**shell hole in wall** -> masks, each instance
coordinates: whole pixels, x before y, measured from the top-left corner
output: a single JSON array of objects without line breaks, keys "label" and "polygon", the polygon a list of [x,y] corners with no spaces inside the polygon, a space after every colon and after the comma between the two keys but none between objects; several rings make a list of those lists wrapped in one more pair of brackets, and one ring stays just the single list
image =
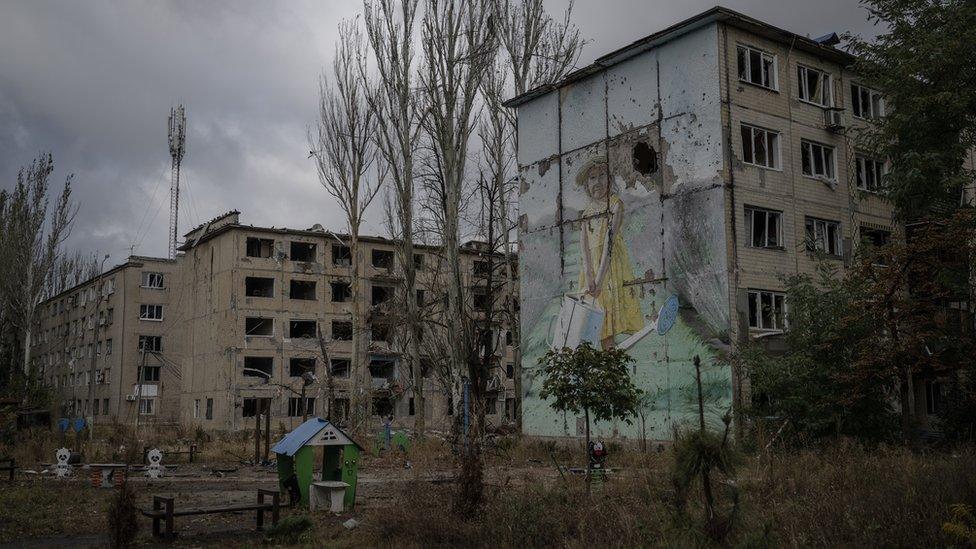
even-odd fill
[{"label": "shell hole in wall", "polygon": [[639,173],[647,177],[657,171],[657,157],[655,149],[645,142],[642,141],[635,144],[632,152],[633,168]]}]

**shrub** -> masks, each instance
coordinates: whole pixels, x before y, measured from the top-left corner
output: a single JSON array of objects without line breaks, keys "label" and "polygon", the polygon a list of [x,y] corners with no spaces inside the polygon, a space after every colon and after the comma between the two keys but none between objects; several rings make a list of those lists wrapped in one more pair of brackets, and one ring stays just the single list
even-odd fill
[{"label": "shrub", "polygon": [[110,542],[112,547],[126,547],[131,545],[136,536],[138,530],[137,511],[134,491],[129,483],[123,480],[108,505],[107,514]]}]

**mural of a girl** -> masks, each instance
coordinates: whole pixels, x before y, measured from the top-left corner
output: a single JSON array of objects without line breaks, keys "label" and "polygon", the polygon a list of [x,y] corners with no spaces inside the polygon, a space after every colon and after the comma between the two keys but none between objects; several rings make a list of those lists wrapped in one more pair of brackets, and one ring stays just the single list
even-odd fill
[{"label": "mural of a girl", "polygon": [[625,287],[625,282],[634,279],[634,272],[625,240],[621,230],[625,214],[624,204],[617,195],[606,162],[599,159],[591,159],[581,169],[575,180],[589,198],[589,202],[583,213],[584,219],[581,223],[580,248],[581,262],[579,276],[579,290],[606,312],[600,337],[602,348],[607,349],[616,346],[616,336],[634,334],[643,328],[644,324],[638,298],[630,288]]}]

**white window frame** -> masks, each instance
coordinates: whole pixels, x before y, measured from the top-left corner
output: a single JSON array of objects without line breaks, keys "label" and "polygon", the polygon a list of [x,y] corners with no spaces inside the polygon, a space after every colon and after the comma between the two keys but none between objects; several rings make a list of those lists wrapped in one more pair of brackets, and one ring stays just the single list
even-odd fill
[{"label": "white window frame", "polygon": [[[766,169],[781,170],[780,132],[745,123],[740,123],[740,137],[743,141],[742,146],[742,157],[745,164]],[[766,153],[766,164],[756,162],[756,154],[755,141],[758,134],[764,134],[763,141]],[[744,133],[749,132],[749,144],[751,152],[751,158],[747,158],[746,151],[746,141]]]},{"label": "white window frame", "polygon": [[139,415],[155,415],[155,398],[151,397],[150,398],[142,397],[138,404],[138,409]]},{"label": "white window frame", "polygon": [[[750,330],[771,333],[782,333],[788,329],[788,308],[786,300],[786,293],[767,290],[748,290],[748,300],[749,304],[747,312],[749,326]],[[767,326],[763,319],[762,309],[764,296],[768,296],[769,302],[772,306],[774,310],[771,316],[771,325]],[[782,308],[778,316],[775,309],[778,302]],[[756,309],[755,322],[753,322],[752,315],[753,306]]]},{"label": "white window frame", "polygon": [[[784,212],[760,207],[745,205],[745,217],[747,241],[747,246],[752,248],[763,249],[783,249],[783,213]],[[756,245],[756,235],[754,231],[754,218],[756,214],[762,214],[765,218],[763,224],[764,228],[763,232],[762,245]],[[775,243],[770,245],[769,231],[769,220],[770,216],[776,217],[777,221],[775,229]]]},{"label": "white window frame", "polygon": [[164,283],[165,279],[164,273],[158,272],[142,271],[142,278],[141,287],[148,289],[164,289],[165,287]]},{"label": "white window frame", "polygon": [[[833,93],[832,89],[833,83],[832,74],[823,70],[799,64],[797,65],[798,93],[798,100],[821,107],[833,107]],[[810,93],[808,75],[809,72],[814,72],[819,75],[820,89],[820,98],[811,98]]]},{"label": "white window frame", "polygon": [[[828,182],[836,182],[837,178],[836,152],[836,148],[830,145],[803,139],[801,142],[801,171],[804,176]],[[816,166],[815,157],[819,155],[822,166],[825,170],[823,174],[816,173]],[[808,153],[810,159],[809,166],[810,170],[809,173],[803,163],[803,156]]]},{"label": "white window frame", "polygon": [[[147,321],[160,322],[164,320],[163,311],[163,305],[157,304],[140,304],[139,321]],[[153,313],[158,310],[158,317]]]},{"label": "white window frame", "polygon": [[[778,64],[777,55],[769,53],[758,48],[742,44],[737,44],[737,67],[739,80],[757,86],[774,91],[778,91]],[[761,70],[761,75],[766,77],[768,83],[756,82],[750,79],[752,75],[752,60],[753,54],[757,54],[760,58],[760,62],[769,61],[770,66],[764,66]],[[745,63],[745,74],[748,78],[743,77],[743,68],[741,63],[744,59]],[[742,57],[739,56],[744,53]]]},{"label": "white window frame", "polygon": [[[851,83],[851,95],[852,113],[855,118],[865,120],[869,120],[879,118],[885,116],[885,104],[883,96],[880,92],[862,85],[855,83]],[[868,112],[865,112],[864,95],[867,94],[867,104]]]},{"label": "white window frame", "polygon": [[[805,231],[806,249],[810,252],[820,251],[830,256],[839,257],[843,255],[843,247],[842,228],[840,222],[811,217],[805,218]],[[830,230],[831,226],[834,230],[834,234],[833,245],[836,253],[832,253],[829,247]],[[812,224],[813,230],[813,238],[811,239],[809,232],[809,228]]]},{"label": "white window frame", "polygon": [[[887,163],[885,162],[860,153],[855,153],[855,179],[857,188],[862,191],[872,193],[880,193],[883,188],[883,179],[887,172]],[[868,176],[873,174],[874,182],[873,188],[869,183]]]}]

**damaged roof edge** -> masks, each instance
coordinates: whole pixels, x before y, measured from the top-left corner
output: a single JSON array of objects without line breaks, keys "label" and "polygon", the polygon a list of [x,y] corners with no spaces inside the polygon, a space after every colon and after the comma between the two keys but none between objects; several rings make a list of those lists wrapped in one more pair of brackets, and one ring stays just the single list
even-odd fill
[{"label": "damaged roof edge", "polygon": [[510,108],[520,106],[525,103],[613,66],[633,57],[715,22],[724,22],[777,41],[792,44],[798,49],[822,56],[847,65],[851,64],[855,59],[853,55],[838,49],[821,44],[810,38],[782,29],[727,8],[717,6],[708,10],[597,58],[593,63],[569,74],[558,82],[538,87],[505,101],[503,105]]}]

